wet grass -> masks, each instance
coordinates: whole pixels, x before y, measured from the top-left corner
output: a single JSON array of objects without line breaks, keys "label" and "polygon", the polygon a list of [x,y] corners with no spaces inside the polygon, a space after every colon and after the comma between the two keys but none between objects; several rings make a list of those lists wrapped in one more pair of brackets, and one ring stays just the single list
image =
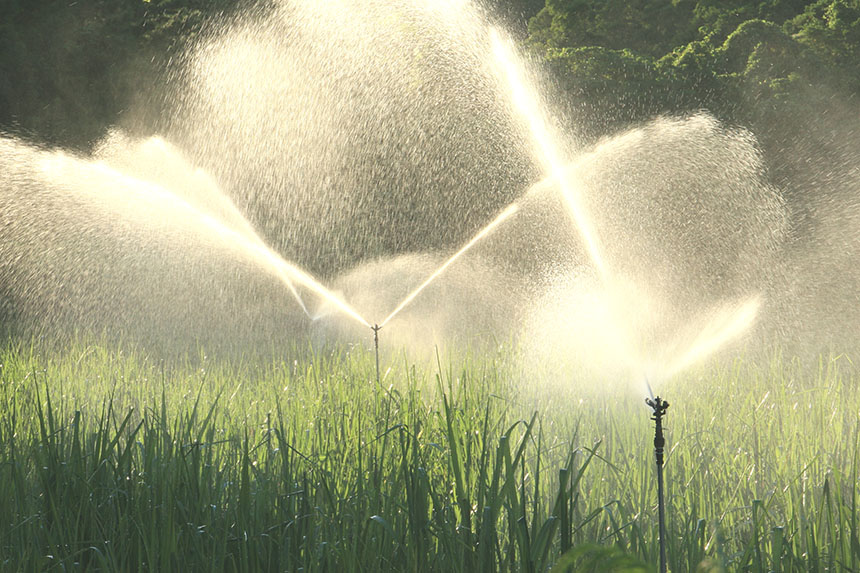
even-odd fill
[{"label": "wet grass", "polygon": [[[341,348],[324,352],[292,351],[295,360],[262,364],[197,360],[168,365],[138,355],[83,346],[57,354],[11,346],[0,354],[0,548],[1,570],[388,571],[440,571],[653,570],[658,556],[652,431],[648,410],[635,392],[607,397],[586,384],[547,396],[502,352],[451,361],[428,370],[395,363],[381,386],[376,384],[373,356],[360,349]],[[779,357],[764,364],[748,361],[699,369],[663,388],[668,399],[666,471],[670,565],[672,571],[847,571],[860,569],[857,492],[860,397],[853,368],[845,359],[823,359],[813,369]]]}]

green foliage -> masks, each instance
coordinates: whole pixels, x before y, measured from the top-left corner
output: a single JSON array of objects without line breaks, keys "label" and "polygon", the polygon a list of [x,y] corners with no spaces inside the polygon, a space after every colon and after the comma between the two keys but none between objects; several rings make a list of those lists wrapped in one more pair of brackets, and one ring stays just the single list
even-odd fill
[{"label": "green foliage", "polygon": [[547,0],[545,8],[531,21],[529,28],[532,43],[554,49],[597,46],[613,50],[628,50],[654,56],[661,55],[679,43],[690,39],[691,32],[685,24],[688,20],[686,4],[653,0],[610,0],[598,2],[587,0]]},{"label": "green foliage", "polygon": [[[4,570],[50,569],[263,571],[267,570],[408,571],[654,571],[658,555],[651,423],[639,396],[607,396],[584,380],[567,394],[542,396],[539,379],[513,383],[516,365],[503,354],[469,358],[425,381],[417,368],[394,367],[384,386],[376,386],[372,356],[352,348],[316,353],[287,350],[295,359],[270,365],[203,362],[170,365],[97,347],[76,347],[56,356],[13,347],[0,353],[0,561]],[[860,390],[843,359],[822,359],[818,369],[776,359],[771,364],[704,368],[665,390],[674,403],[667,417],[666,493],[669,561],[672,571],[772,571],[853,570],[860,566],[857,493]]]},{"label": "green foliage", "polygon": [[[552,69],[563,89],[559,94],[584,133],[599,137],[624,126],[663,113],[676,114],[706,108],[727,121],[747,124],[766,137],[781,115],[794,116],[805,101],[834,94],[852,97],[860,91],[860,1],[854,0],[820,0],[811,3],[798,0],[672,0],[490,0],[487,9],[510,28]],[[0,129],[50,142],[84,148],[101,137],[108,126],[118,124],[152,130],[162,113],[164,67],[215,16],[235,9],[239,0],[99,0],[23,2],[9,0],[0,5]],[[825,87],[831,93],[819,96],[809,86]],[[774,139],[791,139],[791,132],[778,133]]]},{"label": "green foliage", "polygon": [[[529,24],[529,46],[546,59],[585,117],[577,118],[598,137],[627,124],[646,120],[660,113],[676,114],[706,108],[727,122],[745,124],[760,136],[765,147],[796,138],[809,127],[786,118],[806,117],[809,109],[827,107],[828,98],[836,95],[849,99],[860,91],[860,4],[855,0],[822,0],[812,3],[795,0],[752,2],[741,0],[677,0],[673,2],[601,2],[586,0],[548,0],[545,7]],[[583,58],[594,58],[591,64],[582,63]],[[631,67],[635,57],[644,60]]]},{"label": "green foliage", "polygon": [[487,0],[481,4],[488,7],[491,13],[495,14],[505,28],[509,30],[511,34],[519,38],[525,38],[527,35],[527,30],[528,22],[544,8],[544,0]]},{"label": "green foliage", "polygon": [[820,0],[810,6],[802,13],[786,24],[786,29],[805,47],[812,51],[821,61],[834,68],[844,89],[855,94],[860,90],[860,30],[860,2],[847,0]]},{"label": "green foliage", "polygon": [[585,132],[591,131],[596,137],[619,129],[643,116],[650,116],[671,111],[672,106],[665,103],[667,99],[684,94],[680,91],[672,91],[676,83],[670,74],[665,74],[652,59],[624,50],[612,50],[595,46],[577,48],[549,49],[544,56],[548,66],[558,80],[558,84],[562,92],[576,103],[576,114],[580,123],[579,128]]},{"label": "green foliage", "polygon": [[564,573],[568,572],[595,573],[601,572],[610,573],[646,573],[653,570],[640,560],[614,547],[607,547],[590,544],[584,544],[563,554],[550,573]]}]

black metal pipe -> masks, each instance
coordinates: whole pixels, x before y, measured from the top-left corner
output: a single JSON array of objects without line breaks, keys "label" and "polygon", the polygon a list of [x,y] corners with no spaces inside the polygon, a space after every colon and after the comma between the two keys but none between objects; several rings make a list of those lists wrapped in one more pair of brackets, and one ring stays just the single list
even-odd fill
[{"label": "black metal pipe", "polygon": [[659,538],[660,560],[660,573],[668,572],[666,552],[666,531],[663,474],[665,439],[663,434],[662,419],[670,404],[658,396],[653,399],[646,398],[646,404],[653,409],[653,419],[655,423],[655,431],[654,444],[657,469],[658,503]]}]

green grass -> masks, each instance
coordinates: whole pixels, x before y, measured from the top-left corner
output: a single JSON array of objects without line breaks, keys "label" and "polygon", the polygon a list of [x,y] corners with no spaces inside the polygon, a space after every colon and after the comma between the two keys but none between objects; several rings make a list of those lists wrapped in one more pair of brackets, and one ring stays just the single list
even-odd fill
[{"label": "green grass", "polygon": [[[204,358],[169,364],[99,346],[50,353],[11,346],[0,354],[0,570],[386,571],[544,571],[548,570],[649,571],[658,560],[656,491],[650,412],[636,392],[605,394],[589,382],[572,380],[568,391],[544,392],[504,351],[463,358],[426,370],[395,361],[381,386],[376,385],[373,356],[359,348],[289,350],[290,361],[263,363],[220,362]],[[669,560],[671,571],[847,571],[860,569],[857,494],[860,392],[848,359],[822,359],[816,369],[777,357],[765,363],[739,360],[728,366],[702,367],[660,389],[668,400],[666,467]]]}]

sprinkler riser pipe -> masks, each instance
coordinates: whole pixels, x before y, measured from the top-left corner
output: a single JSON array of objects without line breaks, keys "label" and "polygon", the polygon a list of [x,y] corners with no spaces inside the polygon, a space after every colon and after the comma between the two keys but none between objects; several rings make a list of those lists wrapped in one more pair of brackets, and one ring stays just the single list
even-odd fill
[{"label": "sprinkler riser pipe", "polygon": [[670,404],[657,396],[653,399],[646,398],[646,404],[653,409],[653,419],[655,423],[655,432],[654,443],[657,474],[659,538],[660,561],[659,572],[664,573],[668,571],[666,551],[666,532],[663,473],[665,441],[662,424],[662,419]]},{"label": "sprinkler riser pipe", "polygon": [[376,379],[378,386],[380,383],[380,374],[379,351],[379,340],[378,333],[381,328],[378,324],[374,324],[371,328],[374,334],[375,361],[376,367]]}]

